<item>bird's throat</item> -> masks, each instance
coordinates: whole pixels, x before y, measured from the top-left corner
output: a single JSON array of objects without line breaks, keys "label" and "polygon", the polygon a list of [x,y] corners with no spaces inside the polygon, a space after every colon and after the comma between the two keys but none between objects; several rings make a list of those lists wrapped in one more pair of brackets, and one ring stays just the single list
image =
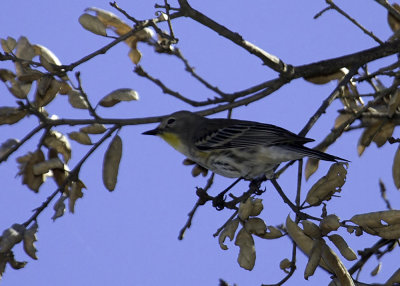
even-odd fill
[{"label": "bird's throat", "polygon": [[162,132],[164,133],[160,134],[160,137],[164,140],[175,149],[178,151],[182,152],[183,151],[182,148],[183,148],[181,140],[179,140],[178,136],[175,134],[174,134],[167,132]]}]

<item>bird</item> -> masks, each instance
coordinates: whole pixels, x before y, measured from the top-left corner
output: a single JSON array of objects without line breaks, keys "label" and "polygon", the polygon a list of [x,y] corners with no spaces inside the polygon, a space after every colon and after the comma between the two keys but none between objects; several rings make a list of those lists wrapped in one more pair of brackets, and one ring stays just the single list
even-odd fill
[{"label": "bird", "polygon": [[142,134],[159,136],[175,149],[202,167],[222,176],[230,178],[240,178],[251,181],[263,178],[273,178],[275,169],[280,163],[300,159],[306,157],[328,161],[337,162],[341,161],[348,162],[348,160],[302,146],[315,140],[300,136],[285,129],[274,125],[251,121],[222,118],[210,119],[189,111],[178,111],[164,118],[156,128],[142,133]]}]

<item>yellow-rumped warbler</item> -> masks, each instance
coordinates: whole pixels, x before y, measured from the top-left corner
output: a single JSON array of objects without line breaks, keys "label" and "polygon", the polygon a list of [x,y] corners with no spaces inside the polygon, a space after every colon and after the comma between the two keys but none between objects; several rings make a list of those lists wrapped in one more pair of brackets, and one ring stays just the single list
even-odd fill
[{"label": "yellow-rumped warbler", "polygon": [[279,164],[286,161],[296,160],[307,157],[329,161],[346,160],[332,155],[308,148],[302,145],[315,140],[299,136],[285,129],[272,125],[249,121],[230,119],[209,119],[188,111],[178,111],[163,119],[157,128],[144,132],[145,135],[158,135],[178,151],[201,166],[223,176],[231,178],[243,178],[249,180],[260,178],[265,175],[270,179],[273,175],[274,168]]}]

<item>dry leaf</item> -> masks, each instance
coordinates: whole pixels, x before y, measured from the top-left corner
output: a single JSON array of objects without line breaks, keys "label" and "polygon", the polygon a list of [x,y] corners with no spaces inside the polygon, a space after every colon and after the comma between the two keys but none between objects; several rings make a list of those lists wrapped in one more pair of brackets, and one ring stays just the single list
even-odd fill
[{"label": "dry leaf", "polygon": [[310,176],[316,172],[319,166],[319,164],[320,160],[318,159],[312,158],[308,158],[305,168],[305,176],[306,180],[308,180]]},{"label": "dry leaf", "polygon": [[[312,239],[306,235],[303,231],[296,223],[292,221],[289,215],[288,214],[286,221],[286,228],[289,235],[296,244],[307,256],[311,255],[312,248],[314,244]],[[323,262],[325,261],[320,260],[319,265],[325,269],[331,272],[331,271],[328,266]]]},{"label": "dry leaf", "polygon": [[53,130],[51,130],[47,135],[43,142],[46,147],[50,149],[51,148],[53,149],[63,156],[65,162],[67,163],[71,157],[71,149],[70,144],[67,138],[61,133],[57,131]]},{"label": "dry leaf", "polygon": [[1,39],[1,44],[2,48],[5,53],[12,53],[12,52],[15,48],[17,43],[15,39],[13,38],[8,36],[7,39]]},{"label": "dry leaf", "polygon": [[18,122],[19,121],[27,115],[27,111],[23,110],[21,110],[18,108],[13,107],[9,107],[3,106],[4,107],[0,107],[0,125],[7,124],[11,125]]},{"label": "dry leaf", "polygon": [[32,82],[37,80],[46,75],[40,71],[36,70],[30,70],[25,73],[25,74],[18,76],[18,80],[23,83],[32,83]]},{"label": "dry leaf", "polygon": [[98,8],[94,7],[90,7],[90,8],[85,9],[85,11],[91,11],[96,13],[96,16],[98,20],[104,24],[107,28],[111,28],[120,36],[125,34],[131,30],[133,29],[114,14],[112,12]]},{"label": "dry leaf", "polygon": [[371,276],[375,276],[380,272],[382,265],[382,264],[380,261],[377,266],[371,271]]},{"label": "dry leaf", "polygon": [[340,80],[349,72],[348,69],[344,68],[341,69],[331,74],[314,76],[312,77],[305,77],[304,79],[309,82],[316,84],[325,84],[333,80]]},{"label": "dry leaf", "polygon": [[388,122],[382,125],[379,130],[373,138],[373,142],[375,142],[378,147],[382,147],[392,135],[395,127],[395,124],[391,122]]},{"label": "dry leaf", "polygon": [[61,195],[60,197],[54,205],[53,208],[55,212],[53,216],[52,215],[52,220],[54,221],[58,218],[64,215],[66,207],[64,202],[67,197],[65,195]]},{"label": "dry leaf", "polygon": [[219,244],[221,248],[221,249],[226,250],[229,248],[224,244],[226,237],[227,237],[232,241],[236,232],[237,228],[239,224],[239,220],[237,217],[236,219],[229,221],[222,231],[219,236]]},{"label": "dry leaf", "polygon": [[103,124],[95,123],[81,128],[79,130],[82,132],[89,134],[101,134],[105,132],[107,130]]},{"label": "dry leaf", "polygon": [[[31,88],[32,83],[25,83],[18,80],[12,79],[9,81],[11,82],[11,86],[9,87],[7,87],[11,94],[15,96],[16,98],[21,99],[25,99]],[[24,76],[19,76],[22,77]]]},{"label": "dry leaf", "polygon": [[285,273],[289,273],[288,269],[291,268],[292,264],[290,260],[286,258],[282,260],[279,265],[280,269],[284,271]]},{"label": "dry leaf", "polygon": [[387,112],[389,117],[392,117],[396,112],[400,104],[400,92],[398,89],[394,92],[395,93],[391,95],[390,100],[388,106],[388,110]]},{"label": "dry leaf", "polygon": [[39,79],[35,96],[35,100],[34,103],[37,107],[41,107],[45,106],[51,102],[55,97],[60,89],[62,83],[56,80],[51,76],[46,76]]},{"label": "dry leaf", "polygon": [[241,202],[239,206],[239,208],[238,215],[241,220],[245,220],[248,219],[249,216],[252,211],[252,207],[253,209],[251,198],[247,198],[245,202]]},{"label": "dry leaf", "polygon": [[[394,32],[398,31],[400,27],[400,23],[397,19],[397,18],[392,15],[392,13],[388,12],[388,20],[387,18],[390,27],[393,32]],[[392,4],[393,8],[400,12],[400,7],[397,3],[393,3],[395,4]]]},{"label": "dry leaf", "polygon": [[395,185],[397,189],[400,189],[400,144],[396,151],[393,163],[392,170],[392,174]]},{"label": "dry leaf", "polygon": [[262,199],[257,199],[251,198],[252,206],[252,208],[250,212],[250,216],[257,216],[262,212],[263,208],[263,206]]},{"label": "dry leaf", "polygon": [[122,101],[126,101],[139,100],[139,96],[137,92],[131,89],[127,88],[123,88],[115,90],[104,97],[100,100],[99,105],[103,106],[104,107],[111,107],[118,103]]},{"label": "dry leaf", "polygon": [[33,169],[34,165],[44,161],[44,154],[39,148],[36,152],[32,153],[30,152],[26,155],[17,158],[17,162],[19,163],[19,170],[18,175],[22,175],[22,183],[26,185],[35,192],[38,192],[39,188],[44,182],[46,178],[44,174],[36,175],[34,174]]},{"label": "dry leaf", "polygon": [[0,69],[0,80],[2,80],[4,82],[10,81],[11,79],[15,79],[16,75],[10,70],[6,69]]},{"label": "dry leaf", "polygon": [[339,281],[341,286],[355,286],[351,276],[342,262],[332,249],[330,249],[325,243],[322,247],[322,258],[323,260],[329,267],[335,275]]},{"label": "dry leaf", "polygon": [[400,283],[400,267],[399,269],[395,271],[392,275],[386,282],[384,285],[395,285],[399,283]]},{"label": "dry leaf", "polygon": [[53,65],[57,66],[61,66],[62,64],[60,60],[58,58],[52,51],[45,47],[41,45],[35,44],[37,45],[33,45],[36,54],[40,56],[40,62],[47,71],[52,72],[50,73],[55,72],[55,69]]},{"label": "dry leaf", "polygon": [[84,98],[80,93],[80,92],[74,89],[72,89],[67,93],[68,95],[68,100],[71,106],[75,108],[82,109],[88,109],[88,104]]},{"label": "dry leaf", "polygon": [[25,231],[25,227],[23,225],[17,224],[13,224],[11,227],[3,231],[0,242],[0,253],[4,253],[7,252],[12,249],[14,245],[22,241],[23,237],[23,232]]},{"label": "dry leaf", "polygon": [[128,55],[132,62],[136,65],[139,63],[142,56],[141,52],[135,48],[133,48],[129,51]]},{"label": "dry leaf", "polygon": [[257,235],[261,235],[260,236],[266,233],[267,227],[265,223],[262,219],[258,218],[250,218],[244,222],[244,227],[248,233]]},{"label": "dry leaf", "polygon": [[37,240],[36,234],[38,229],[38,224],[35,222],[32,226],[24,231],[23,236],[23,244],[25,252],[32,258],[36,260],[38,259],[36,255],[37,250],[34,244],[35,240],[36,242]]},{"label": "dry leaf", "polygon": [[344,166],[347,164],[341,163],[334,163],[330,168],[327,174],[323,177],[318,180],[307,193],[306,202],[310,205],[319,205],[324,201],[328,201],[336,192],[340,192],[341,188],[344,184],[346,180],[347,171]]},{"label": "dry leaf", "polygon": [[105,186],[109,191],[114,191],[117,181],[119,166],[122,154],[122,141],[120,137],[116,135],[111,142],[105,154],[103,162],[103,182]]},{"label": "dry leaf", "polygon": [[261,235],[256,235],[259,237],[265,239],[275,239],[279,238],[283,236],[282,232],[277,228],[273,226],[267,226],[267,230],[269,231]]},{"label": "dry leaf", "polygon": [[370,234],[379,236],[386,239],[396,239],[400,238],[400,210],[390,210],[386,211],[374,212],[356,215],[349,220],[362,227],[364,231]]},{"label": "dry leaf", "polygon": [[332,231],[336,231],[340,226],[340,221],[339,217],[333,214],[325,217],[320,221],[319,227],[321,230],[322,235],[325,235]]},{"label": "dry leaf", "polygon": [[69,134],[68,132],[68,137],[72,140],[73,140],[81,144],[86,145],[90,145],[94,144],[92,143],[90,138],[87,133],[81,132],[70,132]]},{"label": "dry leaf", "polygon": [[347,260],[352,261],[357,259],[357,256],[355,252],[350,248],[346,242],[340,235],[336,234],[333,234],[328,236],[329,240],[334,243],[334,244],[338,249],[343,257],[345,257]]},{"label": "dry leaf", "polygon": [[326,243],[321,239],[316,239],[313,243],[310,256],[305,269],[304,276],[305,279],[308,280],[308,277],[312,276],[318,266],[321,259],[322,250],[322,246]]},{"label": "dry leaf", "polygon": [[306,220],[301,221],[301,222],[303,226],[303,230],[305,234],[311,238],[316,239],[320,239],[322,236],[320,228],[315,224],[314,223],[307,220]]},{"label": "dry leaf", "polygon": [[91,32],[95,34],[103,36],[107,36],[106,27],[107,26],[103,23],[96,17],[86,13],[83,13],[79,18],[79,22],[82,26],[82,27]]},{"label": "dry leaf", "polygon": [[235,245],[239,246],[240,249],[238,257],[238,262],[241,267],[247,270],[252,270],[255,264],[256,256],[253,237],[243,228],[238,232],[238,233],[236,237],[235,244]]},{"label": "dry leaf", "polygon": [[72,213],[74,213],[75,204],[77,200],[78,199],[83,197],[83,194],[82,189],[86,187],[82,181],[79,180],[75,182],[72,182],[69,194],[69,199],[68,203],[69,211]]},{"label": "dry leaf", "polygon": [[40,175],[48,173],[51,170],[56,169],[60,169],[64,170],[64,163],[57,157],[55,158],[49,159],[49,160],[37,163],[35,165],[34,164],[32,169],[34,175]]},{"label": "dry leaf", "polygon": [[2,161],[3,156],[7,155],[10,150],[17,144],[19,143],[19,140],[17,139],[9,139],[7,140],[1,144],[0,149],[0,161]]},{"label": "dry leaf", "polygon": [[376,135],[382,126],[382,122],[374,122],[376,123],[372,123],[370,126],[366,127],[361,136],[358,143],[357,150],[359,156],[361,156],[365,150],[370,144],[373,140]]}]

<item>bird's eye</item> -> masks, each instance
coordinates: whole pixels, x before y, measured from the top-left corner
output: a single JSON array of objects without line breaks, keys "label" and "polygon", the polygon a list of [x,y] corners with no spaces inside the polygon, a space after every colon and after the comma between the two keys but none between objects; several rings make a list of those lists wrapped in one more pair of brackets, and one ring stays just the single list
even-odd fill
[{"label": "bird's eye", "polygon": [[168,118],[167,125],[172,125],[175,121],[175,119],[174,118],[170,118],[169,120]]}]

